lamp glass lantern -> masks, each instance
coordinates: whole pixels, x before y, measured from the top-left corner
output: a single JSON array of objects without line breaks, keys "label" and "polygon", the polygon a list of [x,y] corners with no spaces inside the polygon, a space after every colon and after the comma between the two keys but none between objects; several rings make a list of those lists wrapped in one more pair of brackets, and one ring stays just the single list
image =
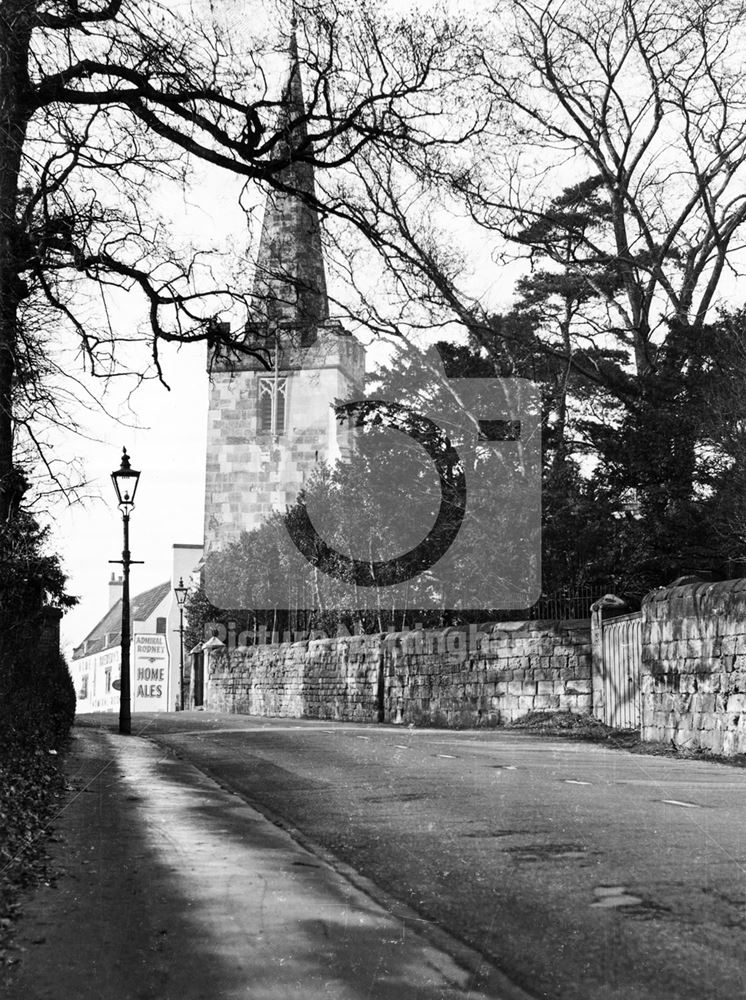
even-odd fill
[{"label": "lamp glass lantern", "polygon": [[127,514],[133,507],[140,476],[140,472],[131,468],[130,460],[125,447],[123,451],[120,468],[111,474],[112,481],[115,489],[120,509]]},{"label": "lamp glass lantern", "polygon": [[174,587],[174,592],[178,607],[183,609],[189,590],[189,588],[183,583],[183,577],[180,577],[178,586]]}]

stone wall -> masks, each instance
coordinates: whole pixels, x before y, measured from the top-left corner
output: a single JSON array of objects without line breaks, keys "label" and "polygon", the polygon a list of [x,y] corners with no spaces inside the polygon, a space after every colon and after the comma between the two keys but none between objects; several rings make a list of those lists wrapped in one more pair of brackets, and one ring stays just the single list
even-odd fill
[{"label": "stone wall", "polygon": [[210,652],[206,673],[206,708],[214,710],[260,715],[448,726],[499,725],[536,710],[564,709],[584,714],[591,710],[590,626],[588,621],[502,623],[465,630],[419,631],[370,636],[329,638]]},{"label": "stone wall", "polygon": [[725,582],[692,584],[655,590],[645,598],[642,608],[642,739],[674,743],[678,746],[728,755],[746,752],[746,579]]}]

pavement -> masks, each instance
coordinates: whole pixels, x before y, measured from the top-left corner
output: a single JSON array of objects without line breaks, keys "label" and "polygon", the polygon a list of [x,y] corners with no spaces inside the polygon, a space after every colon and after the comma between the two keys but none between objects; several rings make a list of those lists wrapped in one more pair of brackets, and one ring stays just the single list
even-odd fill
[{"label": "pavement", "polygon": [[[501,730],[441,730],[309,720],[256,718],[205,712],[137,714],[134,727],[171,758],[186,760],[268,817],[412,929],[476,974],[471,986],[489,994],[479,963],[453,950],[452,939],[460,940],[532,996],[564,1000],[711,1000],[746,996],[746,769],[709,761],[619,752],[605,746]],[[115,731],[116,720],[111,716],[87,716],[79,724]],[[391,906],[392,898],[415,911],[415,920]],[[452,941],[438,941],[432,927],[445,929]]]},{"label": "pavement", "polygon": [[527,1000],[528,996],[480,955],[392,900],[389,906],[379,891],[375,900],[342,872],[187,761],[178,758],[143,739],[77,727],[67,765],[71,793],[55,825],[58,835],[51,852],[59,877],[26,899],[15,942],[21,958],[3,996],[8,1000],[270,1000],[402,1000]]}]

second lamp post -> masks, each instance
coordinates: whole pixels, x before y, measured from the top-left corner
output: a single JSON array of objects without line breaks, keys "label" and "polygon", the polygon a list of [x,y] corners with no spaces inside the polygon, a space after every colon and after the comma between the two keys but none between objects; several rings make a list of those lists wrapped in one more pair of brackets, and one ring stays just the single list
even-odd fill
[{"label": "second lamp post", "polygon": [[180,709],[183,711],[185,707],[184,690],[184,646],[183,642],[184,620],[183,616],[185,603],[188,593],[188,587],[184,585],[182,576],[180,577],[178,586],[174,587],[174,592],[179,610],[179,614],[180,658]]}]

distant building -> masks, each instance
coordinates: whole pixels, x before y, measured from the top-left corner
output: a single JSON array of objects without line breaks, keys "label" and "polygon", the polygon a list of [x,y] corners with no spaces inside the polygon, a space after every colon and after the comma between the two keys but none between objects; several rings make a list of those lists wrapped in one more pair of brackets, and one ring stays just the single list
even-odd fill
[{"label": "distant building", "polygon": [[[269,514],[293,504],[306,479],[320,463],[332,464],[349,453],[352,432],[337,421],[333,408],[335,400],[348,398],[364,386],[365,348],[330,315],[318,212],[304,198],[276,191],[267,196],[253,288],[253,311],[242,342],[266,361],[238,350],[209,356],[210,383],[205,492],[205,551],[223,548],[242,534],[261,525]],[[315,190],[314,167],[301,158],[309,152],[306,126],[292,130],[292,145],[284,150],[291,159],[297,150],[298,156],[279,177],[289,188],[313,195]],[[292,71],[284,94],[286,123],[305,120],[306,112],[295,44],[291,46]]]},{"label": "distant building", "polygon": [[[174,711],[179,703],[180,689],[179,613],[173,589],[181,577],[189,586],[198,579],[197,570],[202,554],[202,545],[173,545],[172,579],[130,598],[130,609],[132,638],[130,650],[131,711]],[[70,669],[76,693],[78,714],[118,711],[121,664],[122,578],[113,574],[109,583],[109,610],[73,651]],[[185,650],[185,674],[188,668],[188,650]]]}]

